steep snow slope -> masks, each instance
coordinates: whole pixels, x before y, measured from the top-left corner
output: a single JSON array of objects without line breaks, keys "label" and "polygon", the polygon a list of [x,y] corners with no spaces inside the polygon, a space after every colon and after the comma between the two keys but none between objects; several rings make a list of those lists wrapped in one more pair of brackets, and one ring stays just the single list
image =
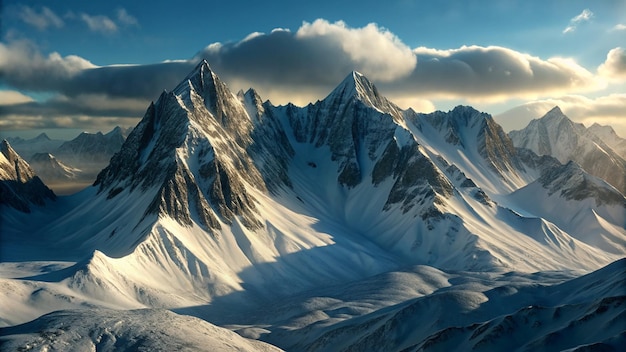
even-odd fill
[{"label": "steep snow slope", "polygon": [[525,185],[537,178],[542,166],[527,167],[518,154],[511,141],[499,125],[495,123],[491,116],[480,112],[470,107],[460,106],[446,113],[439,111],[429,114],[418,114],[410,110],[405,111],[405,116],[408,125],[418,140],[422,142],[430,154],[444,160],[442,167],[448,169],[451,177],[460,170],[462,175],[468,178],[478,185],[489,195],[496,198],[502,194],[506,194]]},{"label": "steep snow slope", "polygon": [[610,147],[619,155],[626,160],[626,139],[619,136],[617,134],[611,126],[606,126],[595,123],[588,128],[589,133],[590,132],[600,140]]},{"label": "steep snow slope", "polygon": [[518,209],[524,209],[535,216],[550,220],[576,238],[597,248],[620,255],[626,252],[626,198],[603,180],[587,174],[577,165],[573,161],[544,174],[538,180],[515,192],[509,196]]},{"label": "steep snow slope", "polygon": [[224,351],[228,350],[247,351],[280,351],[280,349],[265,343],[244,338],[231,331],[192,317],[178,315],[166,310],[140,310],[122,311],[91,308],[91,309],[58,311],[44,316],[32,322],[9,328],[0,328],[0,347],[5,351],[40,350],[68,350],[127,351],[147,350],[154,351]]},{"label": "steep snow slope", "polygon": [[623,194],[626,194],[626,160],[617,153],[607,144],[583,125],[574,123],[562,113],[563,112],[557,106],[541,118],[531,121],[527,127],[518,131],[511,131],[509,135],[516,147],[527,148],[540,155],[552,155],[562,163],[566,163],[571,160],[576,162],[588,172],[607,181]]}]

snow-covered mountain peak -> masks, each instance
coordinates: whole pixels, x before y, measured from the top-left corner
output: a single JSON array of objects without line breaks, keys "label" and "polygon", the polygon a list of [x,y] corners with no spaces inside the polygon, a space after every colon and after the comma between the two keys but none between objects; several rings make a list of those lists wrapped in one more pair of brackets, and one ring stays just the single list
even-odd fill
[{"label": "snow-covered mountain peak", "polygon": [[51,141],[49,140],[51,140],[48,135],[45,132],[40,134],[32,140],[35,142]]},{"label": "snow-covered mountain peak", "polygon": [[559,106],[554,106],[552,109],[547,112],[544,116],[544,118],[549,119],[560,119],[567,118],[565,114],[562,111]]},{"label": "snow-covered mountain peak", "polygon": [[608,125],[604,126],[597,123],[593,123],[587,130],[601,141],[612,148],[613,150],[623,158],[626,159],[626,139],[619,136],[612,127]]},{"label": "snow-covered mountain peak", "polygon": [[606,143],[603,138],[594,134],[594,130],[588,130],[583,124],[572,121],[556,106],[540,119],[533,120],[524,129],[510,132],[509,135],[515,146],[521,148],[527,148],[540,155],[549,155],[554,157],[564,164],[571,160],[575,161],[579,164],[588,172],[607,181],[624,194],[626,190],[626,160],[614,150],[612,144],[619,148],[619,139],[610,144],[607,137]]},{"label": "snow-covered mountain peak", "polygon": [[249,116],[257,121],[261,119],[265,111],[263,107],[263,101],[257,91],[250,87],[245,93],[242,89],[238,92],[237,96],[241,102],[244,106]]},{"label": "snow-covered mountain peak", "polygon": [[30,204],[43,205],[46,200],[54,200],[56,196],[39,178],[27,162],[19,156],[7,141],[3,140],[0,144],[0,205],[7,205],[23,212],[30,212]]},{"label": "snow-covered mountain peak", "polygon": [[343,104],[348,104],[352,101],[359,101],[368,106],[374,108],[380,112],[390,114],[397,121],[401,121],[401,113],[400,109],[381,94],[373,83],[362,74],[356,71],[352,71],[323,101],[337,107]]},{"label": "snow-covered mountain peak", "polygon": [[481,112],[470,106],[458,105],[451,112],[451,118],[456,121],[463,124],[464,126],[471,127],[478,126],[481,124],[486,124],[487,119],[492,119],[492,117],[488,114]]},{"label": "snow-covered mountain peak", "polygon": [[[10,171],[14,176],[16,181],[24,183],[35,176],[35,173],[17,153],[11,146],[7,140],[3,140],[0,145],[0,151],[3,157],[2,162],[3,166],[13,170]],[[8,179],[3,177],[2,179]]]},{"label": "snow-covered mountain peak", "polygon": [[206,60],[202,60],[174,90],[173,89],[174,93],[179,94],[183,92],[188,90],[190,86],[198,92],[202,92],[206,89],[209,89],[215,85],[215,80],[217,77],[213,72],[210,67],[210,66]]}]

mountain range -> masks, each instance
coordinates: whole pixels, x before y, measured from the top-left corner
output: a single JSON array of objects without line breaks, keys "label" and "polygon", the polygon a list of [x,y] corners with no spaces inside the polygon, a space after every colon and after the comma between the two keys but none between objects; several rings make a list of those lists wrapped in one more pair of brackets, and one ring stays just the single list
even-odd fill
[{"label": "mountain range", "polygon": [[[175,88],[160,95],[97,177],[94,185],[72,196],[25,199],[30,213],[3,198],[0,294],[4,303],[0,343],[13,348],[35,345],[49,348],[61,342],[78,345],[115,346],[104,339],[120,341],[119,348],[129,349],[128,336],[156,343],[136,346],[173,347],[148,335],[135,316],[191,315],[220,326],[207,335],[222,338],[226,327],[246,339],[260,340],[287,350],[446,350],[453,346],[489,350],[521,345],[525,349],[612,348],[626,343],[626,329],[620,328],[624,315],[626,267],[622,259],[626,250],[626,197],[613,178],[620,170],[593,175],[588,165],[559,158],[574,150],[597,153],[582,137],[586,133],[578,126],[563,136],[581,141],[570,150],[560,144],[565,127],[549,128],[570,121],[557,109],[526,129],[508,136],[491,116],[466,106],[425,114],[399,108],[359,72],[351,72],[326,98],[306,106],[274,106],[251,89],[234,94],[204,61]],[[15,194],[49,194],[7,170],[2,186]],[[609,159],[592,156],[594,168],[607,161],[619,166],[619,155],[598,138],[588,137]],[[134,321],[126,330],[107,326],[117,319]],[[65,321],[69,327],[51,338],[36,331],[56,332]],[[96,320],[81,320],[81,309],[90,309]],[[73,332],[88,339],[72,341]],[[169,331],[157,324],[155,330]]]},{"label": "mountain range", "polygon": [[70,141],[66,141],[50,139],[44,132],[32,139],[25,139],[18,137],[6,139],[11,145],[29,164],[41,179],[47,184],[59,191],[70,194],[93,183],[98,173],[108,165],[110,159],[121,147],[130,130],[125,130],[118,126],[106,134],[101,132],[93,133],[83,132]]},{"label": "mountain range", "polygon": [[548,155],[556,157],[562,163],[566,163],[571,160],[577,163],[588,172],[607,181],[623,194],[626,194],[626,160],[623,156],[625,141],[617,136],[611,128],[607,126],[603,127],[596,125],[586,128],[583,124],[575,123],[568,119],[559,108],[555,107],[542,118],[531,121],[527,127],[518,131],[512,131],[508,134],[516,147],[527,148],[540,155]]}]

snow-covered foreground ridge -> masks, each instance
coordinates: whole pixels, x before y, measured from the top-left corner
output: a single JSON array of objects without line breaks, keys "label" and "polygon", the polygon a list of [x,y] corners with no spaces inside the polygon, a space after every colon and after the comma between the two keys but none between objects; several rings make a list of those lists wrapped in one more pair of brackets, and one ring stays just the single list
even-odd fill
[{"label": "snow-covered foreground ridge", "polygon": [[[305,107],[275,106],[262,100],[254,90],[233,94],[204,61],[172,91],[161,94],[90,188],[78,194],[45,201],[45,205],[30,204],[28,214],[2,201],[0,265],[1,325],[17,325],[59,309],[91,309],[111,320],[137,319],[101,309],[167,308],[231,328],[246,337],[268,341],[284,349],[334,349],[326,343],[355,329],[365,329],[358,339],[347,339],[344,348],[368,345],[363,342],[394,330],[395,321],[381,333],[370,329],[397,312],[413,323],[423,314],[437,315],[442,324],[412,331],[410,325],[395,333],[410,336],[406,343],[388,340],[389,350],[421,345],[425,339],[450,326],[471,326],[511,314],[529,303],[558,307],[561,297],[584,312],[604,298],[615,297],[624,275],[624,261],[611,265],[611,277],[594,276],[604,291],[576,296],[549,294],[535,285],[559,285],[622,258],[626,252],[626,197],[612,186],[571,163],[563,166],[557,159],[516,148],[492,117],[466,106],[425,115],[401,109],[387,99],[361,74],[353,72],[323,100]],[[76,321],[82,312],[49,315],[34,323],[50,329],[64,319]],[[92,338],[78,343],[93,343],[106,326],[89,325],[69,330]],[[19,184],[7,163],[3,188]],[[3,329],[2,334],[33,333],[28,326]],[[590,341],[613,341],[614,330],[606,330]],[[7,337],[8,346],[23,346],[35,340]],[[512,307],[492,309],[488,303],[497,296]],[[622,304],[610,307],[613,317],[624,317]],[[461,321],[444,317],[461,312],[468,317]],[[267,305],[276,306],[278,311],[263,311]]]}]

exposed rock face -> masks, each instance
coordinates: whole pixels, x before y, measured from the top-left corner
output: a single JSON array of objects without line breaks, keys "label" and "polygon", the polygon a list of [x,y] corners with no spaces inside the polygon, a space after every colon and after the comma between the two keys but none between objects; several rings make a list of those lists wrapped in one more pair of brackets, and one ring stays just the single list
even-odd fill
[{"label": "exposed rock face", "polygon": [[112,198],[125,189],[133,190],[139,186],[143,191],[156,187],[158,192],[149,209],[148,213],[164,213],[184,224],[190,225],[193,218],[198,217],[202,225],[212,229],[220,229],[218,218],[229,225],[237,215],[247,227],[256,228],[261,223],[254,217],[255,199],[247,193],[244,182],[264,191],[265,186],[262,178],[246,152],[252,143],[250,136],[252,124],[242,104],[228,89],[210,69],[207,63],[203,61],[173,92],[163,92],[157,102],[149,107],[143,119],[128,137],[120,152],[113,157],[109,166],[99,174],[95,184]]},{"label": "exposed rock face", "polygon": [[538,180],[544,188],[548,189],[550,195],[559,191],[562,197],[569,200],[581,200],[589,198],[593,198],[598,206],[604,204],[622,204],[626,210],[626,198],[619,192],[602,180],[588,174],[578,165],[574,162],[570,160],[567,164],[547,170]]},{"label": "exposed rock face", "polygon": [[559,108],[555,107],[542,118],[531,121],[527,127],[518,131],[511,131],[509,135],[516,147],[527,148],[540,155],[552,155],[564,164],[571,160],[576,162],[589,173],[605,180],[619,190],[622,194],[626,194],[626,160],[617,153],[594,133],[597,129],[588,130],[584,125],[575,123],[565,116]]},{"label": "exposed rock face", "polygon": [[203,61],[173,92],[164,92],[155,104],[151,104],[142,120],[128,137],[120,152],[113,157],[109,166],[100,173],[95,183],[111,199],[124,190],[158,188],[157,192],[148,212],[168,214],[183,224],[191,224],[194,218],[207,228],[220,229],[220,222],[230,224],[237,218],[246,226],[253,229],[262,225],[255,215],[256,201],[247,189],[252,187],[262,192],[276,192],[283,188],[290,190],[289,165],[295,154],[290,138],[299,143],[313,144],[316,148],[328,147],[333,161],[338,165],[337,183],[350,189],[367,180],[370,164],[375,166],[370,182],[378,184],[391,176],[394,181],[385,207],[400,203],[406,212],[417,203],[452,195],[453,186],[424,153],[409,132],[398,124],[403,117],[399,108],[380,95],[372,83],[354,71],[325,99],[302,109],[294,106],[274,107],[268,102],[264,103],[253,89],[233,95],[221,81]]},{"label": "exposed rock face", "polygon": [[[172,218],[185,226],[199,225],[214,236],[242,226],[259,234],[269,231],[267,220],[260,216],[268,209],[259,207],[269,198],[281,206],[291,206],[295,200],[303,213],[319,214],[383,246],[391,247],[400,255],[419,255],[424,262],[442,260],[443,252],[431,253],[427,247],[444,241],[446,246],[461,246],[466,256],[483,259],[480,264],[499,265],[499,259],[490,252],[480,247],[476,227],[466,226],[457,207],[489,207],[489,213],[502,208],[491,199],[492,193],[502,196],[515,186],[522,187],[562,165],[552,157],[540,157],[530,150],[518,149],[491,117],[472,108],[460,106],[449,112],[425,114],[403,111],[380,95],[375,87],[360,74],[353,72],[324,99],[304,107],[291,105],[276,106],[262,100],[254,90],[233,94],[206,63],[202,63],[171,92],[165,91],[147,110],[144,117],[128,137],[121,149],[111,160],[110,165],[99,174],[95,184],[103,198],[114,200],[135,192],[150,199],[144,213]],[[578,197],[594,198],[596,194],[578,194],[573,185],[570,191]],[[507,184],[484,191],[479,185],[490,184]],[[360,209],[361,203],[371,201],[366,210]],[[391,219],[400,219],[401,225],[390,224]],[[507,181],[510,176],[517,177],[516,183]],[[603,194],[602,201],[612,198]],[[435,148],[443,148],[440,155]],[[371,222],[376,228],[367,228]]]},{"label": "exposed rock face", "polygon": [[19,210],[23,212],[30,212],[31,205],[43,205],[48,200],[55,200],[56,196],[39,178],[28,164],[14,151],[5,139],[0,145],[0,203]]},{"label": "exposed rock face", "polygon": [[104,164],[108,163],[112,155],[120,149],[125,139],[124,132],[120,127],[116,127],[106,135],[100,132],[96,133],[89,133],[83,132],[74,139],[61,144],[55,151],[55,155],[62,160],[72,165],[79,165],[87,163]]}]

